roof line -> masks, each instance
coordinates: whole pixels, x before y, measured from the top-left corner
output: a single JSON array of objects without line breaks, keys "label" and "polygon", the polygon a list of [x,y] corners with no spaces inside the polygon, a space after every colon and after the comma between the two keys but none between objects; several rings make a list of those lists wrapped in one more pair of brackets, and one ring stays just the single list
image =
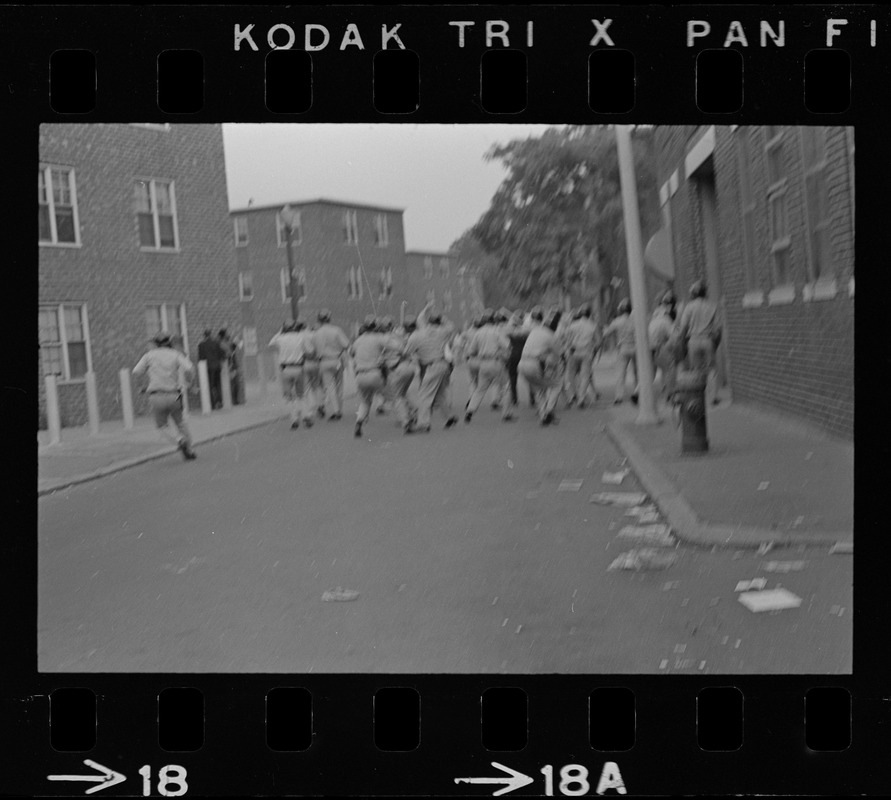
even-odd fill
[{"label": "roof line", "polygon": [[281,209],[284,205],[301,206],[323,204],[362,208],[403,213],[406,209],[397,207],[376,205],[360,202],[335,200],[326,198],[316,198],[308,200],[292,200],[279,203],[275,203],[260,205],[253,205],[230,209],[230,214],[273,209]]}]

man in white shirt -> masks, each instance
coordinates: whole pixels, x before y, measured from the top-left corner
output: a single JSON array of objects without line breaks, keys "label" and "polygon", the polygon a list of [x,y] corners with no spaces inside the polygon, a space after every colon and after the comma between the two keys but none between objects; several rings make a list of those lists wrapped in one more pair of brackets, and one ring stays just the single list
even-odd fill
[{"label": "man in white shirt", "polygon": [[279,367],[281,371],[283,392],[289,412],[292,429],[298,429],[302,418],[306,428],[313,426],[313,408],[312,395],[305,369],[306,358],[315,356],[315,348],[312,333],[306,330],[303,322],[291,322],[285,324],[280,332],[274,335],[268,346],[277,348]]},{"label": "man in white shirt", "polygon": [[[156,346],[145,353],[132,370],[134,375],[139,376],[147,372],[149,380],[147,388],[148,402],[158,428],[163,438],[175,444],[186,460],[193,460],[197,457],[192,448],[191,436],[183,417],[182,394],[182,382],[194,372],[194,367],[187,357],[173,348],[170,335],[162,331],[153,340]],[[178,438],[173,438],[167,431],[168,420],[172,419],[180,434]]]},{"label": "man in white shirt", "polygon": [[570,403],[577,401],[579,408],[584,408],[589,388],[595,401],[600,397],[594,384],[593,371],[593,363],[596,352],[600,344],[600,336],[599,327],[592,318],[592,310],[590,304],[584,304],[576,317],[567,327],[568,350],[567,369],[571,392]]},{"label": "man in white shirt", "polygon": [[318,313],[319,328],[314,332],[314,341],[319,360],[322,389],[319,406],[324,415],[325,400],[330,388],[333,392],[334,413],[329,416],[328,420],[336,420],[342,418],[343,398],[343,377],[346,353],[349,347],[349,340],[343,330],[331,322],[331,312],[325,309]]},{"label": "man in white shirt", "polygon": [[696,281],[690,288],[691,300],[683,310],[679,326],[680,333],[687,345],[689,363],[692,370],[705,373],[707,378],[706,393],[707,402],[717,405],[715,360],[717,347],[721,340],[722,330],[717,307],[714,303],[706,299],[707,287],[704,281]]},{"label": "man in white shirt", "polygon": [[[543,312],[539,309],[534,309],[531,315],[533,327],[527,338],[523,349],[518,371],[530,386],[530,390],[538,394],[537,407],[542,426],[549,425],[555,421],[554,410],[560,391],[559,363],[561,356],[560,344],[553,329],[543,324]],[[551,318],[554,329],[559,323],[559,312]]]}]

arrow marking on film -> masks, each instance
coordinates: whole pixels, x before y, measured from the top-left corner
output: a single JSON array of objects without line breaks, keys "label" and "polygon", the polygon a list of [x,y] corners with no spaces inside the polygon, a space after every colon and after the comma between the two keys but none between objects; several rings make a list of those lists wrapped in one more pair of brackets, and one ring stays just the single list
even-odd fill
[{"label": "arrow marking on film", "polygon": [[48,780],[55,781],[76,781],[97,782],[99,785],[87,789],[85,793],[90,794],[113,786],[126,780],[125,775],[108,768],[92,760],[87,759],[82,763],[102,773],[102,775],[51,775],[47,776]]},{"label": "arrow marking on film", "polygon": [[533,778],[497,762],[491,762],[492,766],[508,774],[508,777],[481,777],[455,778],[454,783],[483,784],[507,784],[505,787],[497,791],[493,792],[493,796],[502,795],[523,787],[533,782]]}]

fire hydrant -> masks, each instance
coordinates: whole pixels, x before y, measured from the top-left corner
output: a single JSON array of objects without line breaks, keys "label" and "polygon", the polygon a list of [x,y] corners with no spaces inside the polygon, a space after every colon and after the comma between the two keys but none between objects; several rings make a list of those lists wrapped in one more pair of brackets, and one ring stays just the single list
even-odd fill
[{"label": "fire hydrant", "polygon": [[678,374],[676,385],[676,393],[679,405],[682,434],[681,448],[683,453],[700,453],[708,451],[705,392],[706,388],[706,375],[698,371],[683,371]]}]

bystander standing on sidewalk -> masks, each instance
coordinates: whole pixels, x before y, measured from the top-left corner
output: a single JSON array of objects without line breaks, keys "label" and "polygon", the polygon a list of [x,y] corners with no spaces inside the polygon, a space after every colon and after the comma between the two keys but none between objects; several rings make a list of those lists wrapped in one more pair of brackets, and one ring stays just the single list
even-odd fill
[{"label": "bystander standing on sidewalk", "polygon": [[[153,340],[156,346],[143,355],[131,372],[137,376],[148,373],[148,383],[147,390],[149,405],[159,431],[163,438],[176,445],[186,460],[194,460],[196,456],[192,448],[192,438],[183,416],[182,387],[180,383],[181,372],[188,378],[194,371],[194,367],[187,357],[173,348],[170,335],[162,331]],[[180,435],[176,439],[167,432],[167,424],[171,417]]]},{"label": "bystander standing on sidewalk", "polygon": [[223,362],[227,356],[219,340],[214,337],[211,329],[205,329],[203,338],[198,345],[198,361],[206,361],[212,409],[222,408],[221,370]]},{"label": "bystander standing on sidewalk", "polygon": [[705,373],[707,377],[706,390],[706,402],[713,404],[719,403],[716,392],[715,354],[722,337],[722,329],[716,304],[707,299],[707,284],[703,281],[697,281],[690,288],[690,301],[684,309],[680,321],[680,333],[687,346],[688,362],[691,369]]}]

